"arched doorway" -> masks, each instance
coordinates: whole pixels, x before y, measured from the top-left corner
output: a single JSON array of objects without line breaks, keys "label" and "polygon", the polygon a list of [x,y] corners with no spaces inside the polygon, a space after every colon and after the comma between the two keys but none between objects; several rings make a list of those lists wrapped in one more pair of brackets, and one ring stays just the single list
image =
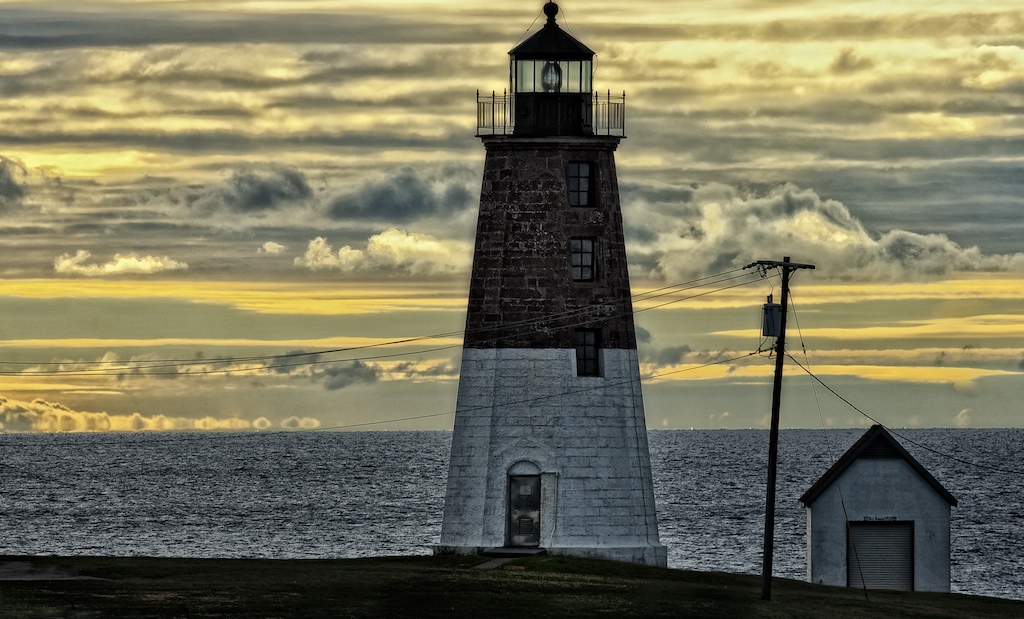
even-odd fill
[{"label": "arched doorway", "polygon": [[541,469],[532,462],[522,461],[512,466],[508,473],[508,525],[507,546],[512,547],[538,547],[540,543],[541,487]]}]

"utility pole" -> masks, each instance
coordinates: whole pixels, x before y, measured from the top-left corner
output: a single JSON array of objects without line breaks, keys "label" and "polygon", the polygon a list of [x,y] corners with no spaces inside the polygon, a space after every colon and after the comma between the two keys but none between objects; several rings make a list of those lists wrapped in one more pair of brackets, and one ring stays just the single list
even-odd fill
[{"label": "utility pole", "polygon": [[790,262],[790,257],[786,256],[782,262],[763,260],[750,264],[746,268],[757,266],[763,271],[777,267],[781,272],[782,282],[781,318],[775,346],[776,362],[774,379],[766,499],[761,600],[771,600],[771,586],[773,555],[778,443],[781,398],[788,302],[789,285],[791,273],[798,269],[815,269],[815,265]]}]

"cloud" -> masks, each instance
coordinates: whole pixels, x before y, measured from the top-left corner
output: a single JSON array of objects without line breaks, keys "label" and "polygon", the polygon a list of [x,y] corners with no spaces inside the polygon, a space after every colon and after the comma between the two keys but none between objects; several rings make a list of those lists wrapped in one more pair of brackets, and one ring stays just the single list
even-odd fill
[{"label": "cloud", "polygon": [[26,190],[23,181],[28,172],[24,165],[20,161],[0,156],[0,212],[7,212],[19,206],[26,194]]},{"label": "cloud", "polygon": [[955,427],[963,428],[972,427],[972,413],[971,409],[963,409],[953,417],[952,421]]},{"label": "cloud", "polygon": [[385,373],[378,364],[368,364],[358,360],[347,362],[336,362],[328,363],[322,360],[322,354],[318,352],[308,352],[301,350],[295,350],[280,358],[271,360],[265,365],[265,369],[275,374],[293,377],[303,377],[314,382],[321,382],[327,390],[334,391],[360,384],[373,384],[378,382]]},{"label": "cloud", "polygon": [[[62,404],[38,399],[26,402],[0,397],[0,429],[9,432],[80,432],[198,430],[239,430],[252,428],[253,422],[239,418],[216,418],[212,417],[194,418],[159,414],[147,416],[138,413],[119,415],[102,412],[78,411]],[[269,425],[268,420],[266,424],[260,423],[265,430]]]},{"label": "cloud", "polygon": [[348,273],[377,271],[410,275],[444,275],[468,270],[472,257],[472,245],[466,241],[440,240],[428,235],[391,228],[369,238],[365,249],[355,249],[347,245],[335,252],[325,238],[318,237],[310,241],[304,256],[295,259],[294,264],[315,271],[325,269],[335,269]]},{"label": "cloud", "polygon": [[[403,15],[390,11],[375,10],[367,13],[314,11],[266,12],[211,12],[205,19],[196,19],[182,11],[152,10],[140,5],[129,11],[96,9],[88,11],[72,11],[20,9],[5,10],[4,18],[12,34],[0,35],[0,49],[127,48],[161,45],[226,45],[250,43],[273,43],[294,45],[333,44],[339,42],[377,44],[384,42],[394,45],[416,43],[441,44],[487,42],[506,39],[512,31],[499,34],[494,30],[506,22],[488,17],[471,27],[453,27],[443,22],[424,21],[421,15]],[[464,24],[466,17],[463,11],[459,24]]]},{"label": "cloud", "polygon": [[191,207],[207,213],[223,210],[236,213],[260,215],[280,208],[304,203],[314,195],[304,174],[296,168],[278,164],[245,165],[233,171],[230,176],[223,184],[190,194],[185,200]]},{"label": "cloud", "polygon": [[349,364],[332,364],[317,371],[317,377],[323,379],[325,388],[332,391],[341,389],[358,384],[372,384],[378,382],[380,375],[380,371],[378,367],[366,364],[360,361],[354,361]]},{"label": "cloud", "polygon": [[112,260],[103,264],[86,264],[91,256],[91,252],[84,250],[78,250],[75,255],[63,254],[54,261],[54,270],[58,273],[66,275],[81,275],[93,277],[128,274],[153,274],[165,271],[182,270],[189,269],[188,264],[174,260],[168,257],[140,256],[132,253],[126,255],[116,254]]},{"label": "cloud", "polygon": [[816,278],[891,281],[896,279],[944,275],[957,272],[988,272],[1024,270],[1024,253],[1009,255],[985,255],[976,247],[963,247],[942,234],[921,234],[897,229],[875,236],[840,202],[821,198],[816,192],[787,183],[760,194],[716,183],[696,187],[690,200],[665,203],[649,203],[640,198],[640,214],[631,218],[641,229],[639,236],[648,240],[632,244],[634,264],[646,270],[649,275],[672,281],[683,280],[742,267],[756,260],[790,255],[794,261],[817,264]]},{"label": "cloud", "polygon": [[281,427],[290,430],[310,430],[319,428],[321,426],[321,422],[317,418],[292,416],[285,419],[281,422]]},{"label": "cloud", "polygon": [[358,385],[371,385],[383,381],[451,379],[458,377],[458,369],[447,361],[390,362],[368,363],[358,360],[347,362],[327,362],[320,352],[290,351],[288,355],[271,361],[266,364],[265,369],[275,374],[291,377],[305,378],[315,383],[322,383],[325,389],[335,391]]},{"label": "cloud", "polygon": [[[63,372],[78,372],[90,367],[117,380],[119,387],[127,388],[130,381],[142,381],[155,378],[162,382],[178,379],[187,380],[229,380],[233,377],[244,378],[251,384],[263,386],[275,378],[274,385],[292,384],[293,379],[312,384],[320,384],[329,391],[335,391],[358,385],[372,385],[381,381],[426,380],[458,378],[458,369],[450,361],[433,359],[413,362],[388,362],[368,363],[358,360],[331,361],[323,352],[299,350],[292,351],[263,360],[251,359],[203,361],[203,354],[198,354],[191,360],[169,365],[148,354],[122,361],[116,353],[110,351],[93,361],[58,359],[48,368]],[[21,376],[32,378],[37,377],[42,368],[34,365],[22,371]],[[149,388],[153,382],[131,385],[135,389]]]},{"label": "cloud", "polygon": [[258,254],[278,255],[287,250],[286,246],[269,240],[257,249]]},{"label": "cloud", "polygon": [[466,185],[469,168],[449,166],[442,170],[438,178],[433,179],[427,178],[411,166],[403,166],[386,177],[367,182],[358,189],[335,198],[329,206],[328,213],[332,219],[364,219],[405,222],[433,215],[442,215],[464,210],[473,204],[474,197]]},{"label": "cloud", "polygon": [[458,368],[449,362],[444,361],[427,363],[417,362],[402,362],[387,368],[383,363],[381,374],[382,378],[393,380],[403,379],[413,379],[458,378],[459,374]]},{"label": "cloud", "polygon": [[272,360],[266,364],[266,369],[276,374],[291,376],[304,376],[316,382],[322,382],[327,390],[335,391],[359,384],[374,384],[382,377],[382,369],[374,364],[368,364],[358,360],[349,362],[321,363],[321,353],[295,350],[280,358]]},{"label": "cloud", "polygon": [[652,335],[650,331],[644,328],[639,325],[635,325],[635,335],[638,343],[647,344],[651,343],[652,339]]},{"label": "cloud", "polygon": [[313,194],[302,172],[292,167],[276,165],[271,165],[261,168],[252,168],[234,171],[222,194],[227,205],[235,211],[244,212],[255,212],[268,210],[283,204],[307,199]]},{"label": "cloud", "polygon": [[853,48],[844,48],[839,54],[830,66],[831,73],[841,75],[850,74],[870,69],[874,67],[874,63],[868,58],[859,57]]},{"label": "cloud", "polygon": [[669,347],[653,351],[649,356],[649,361],[660,366],[668,366],[680,364],[688,354],[693,352],[691,348],[685,344],[681,346]]}]

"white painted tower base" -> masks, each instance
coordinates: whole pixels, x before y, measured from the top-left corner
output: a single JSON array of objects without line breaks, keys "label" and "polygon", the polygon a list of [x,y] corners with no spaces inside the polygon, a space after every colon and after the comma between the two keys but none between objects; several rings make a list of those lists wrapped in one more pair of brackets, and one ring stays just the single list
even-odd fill
[{"label": "white painted tower base", "polygon": [[473,554],[509,545],[509,475],[530,472],[540,475],[539,547],[551,554],[602,558],[660,566],[667,565],[667,550],[659,541],[636,350],[610,349],[601,350],[602,377],[577,376],[574,349],[464,349],[450,467],[439,553]]}]

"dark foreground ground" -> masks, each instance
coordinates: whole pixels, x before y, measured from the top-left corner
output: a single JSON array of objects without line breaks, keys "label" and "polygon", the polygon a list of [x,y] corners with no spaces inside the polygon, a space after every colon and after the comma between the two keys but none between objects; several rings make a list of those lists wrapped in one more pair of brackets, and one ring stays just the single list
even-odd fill
[{"label": "dark foreground ground", "polygon": [[474,569],[487,559],[474,557],[417,557],[346,560],[217,560],[122,558],[0,558],[0,618],[245,618],[450,617],[459,618],[636,617],[777,618],[826,617],[830,619],[1024,617],[1024,602],[946,594],[878,592],[864,592],[775,579],[772,602],[760,601],[760,578],[752,576],[659,569],[597,561],[549,557],[522,558],[487,569]]}]

